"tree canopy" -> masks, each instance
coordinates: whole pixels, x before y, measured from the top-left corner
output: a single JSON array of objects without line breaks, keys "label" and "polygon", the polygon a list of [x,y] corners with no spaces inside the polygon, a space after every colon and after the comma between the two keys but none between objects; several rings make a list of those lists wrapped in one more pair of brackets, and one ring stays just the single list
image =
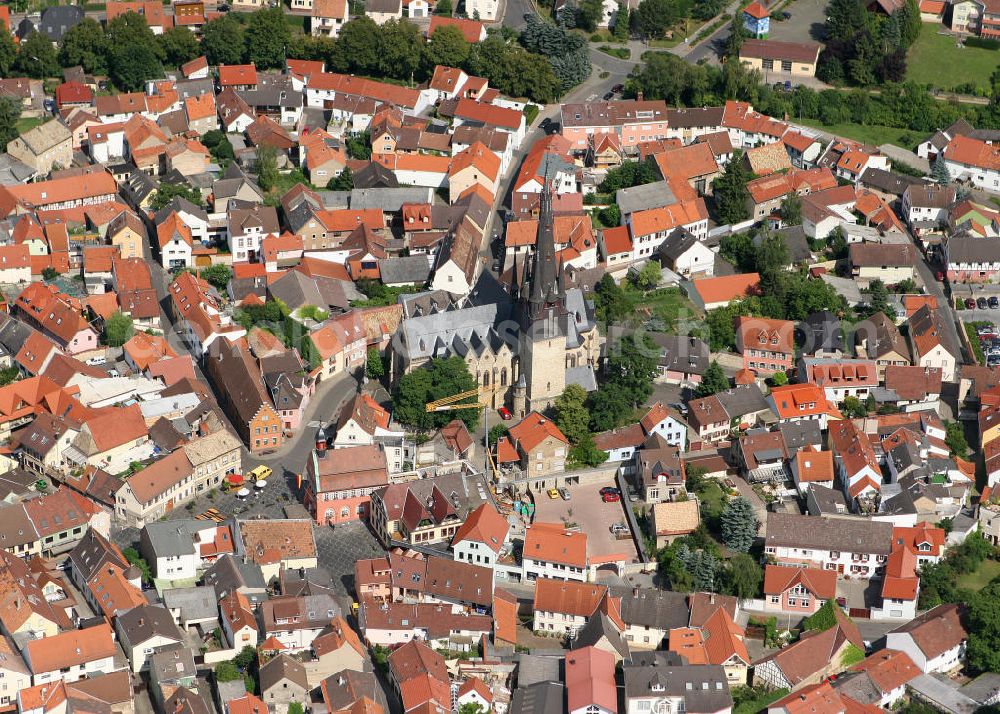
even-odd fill
[{"label": "tree canopy", "polygon": [[134,334],[134,328],[132,319],[118,310],[109,317],[105,323],[105,332],[108,345],[112,347],[119,347],[125,344]]},{"label": "tree canopy", "polygon": [[455,418],[462,419],[471,431],[479,424],[480,409],[464,409],[451,411],[427,412],[424,406],[429,402],[474,389],[478,386],[460,356],[434,359],[402,376],[397,386],[393,399],[396,417],[401,423],[426,429],[441,428]]}]

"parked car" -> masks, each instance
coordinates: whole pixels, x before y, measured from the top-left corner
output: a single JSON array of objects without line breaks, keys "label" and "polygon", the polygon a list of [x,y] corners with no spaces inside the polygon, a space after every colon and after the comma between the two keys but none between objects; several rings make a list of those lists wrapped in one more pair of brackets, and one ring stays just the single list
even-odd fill
[{"label": "parked car", "polygon": [[976,305],[976,301],[972,298],[970,297],[965,300],[965,307],[968,309],[975,309]]},{"label": "parked car", "polygon": [[547,131],[553,122],[551,118],[547,117],[540,122],[539,126],[543,131]]},{"label": "parked car", "polygon": [[995,334],[996,329],[994,325],[982,325],[977,328],[977,334],[981,336],[990,336]]},{"label": "parked car", "polygon": [[610,526],[610,532],[616,535],[621,534],[625,534],[629,533],[629,529],[625,524],[621,523],[615,523]]},{"label": "parked car", "polygon": [[510,420],[512,417],[512,415],[508,408],[502,406],[498,409],[498,413],[502,419],[506,421]]},{"label": "parked car", "polygon": [[102,356],[98,356],[90,358],[86,359],[86,364],[91,366],[95,366],[104,365],[107,361],[106,357]]},{"label": "parked car", "polygon": [[976,300],[976,305],[978,309],[988,309],[988,302],[985,297],[981,297]]},{"label": "parked car", "polygon": [[988,300],[988,304],[990,309],[995,309],[1000,308],[1000,299],[996,296],[991,296]]},{"label": "parked car", "polygon": [[552,488],[554,489],[548,489],[547,493],[549,498],[554,500],[560,498],[559,490]]},{"label": "parked car", "polygon": [[605,101],[609,101],[613,99],[614,97],[614,92],[610,91],[603,96],[603,100]]},{"label": "parked car", "polygon": [[559,492],[563,500],[567,501],[571,500],[571,496],[569,491],[565,488],[559,488]]},{"label": "parked car", "polygon": [[616,93],[620,93],[624,91],[624,85],[620,83],[612,86],[612,91]]},{"label": "parked car", "polygon": [[621,500],[620,494],[616,493],[606,493],[602,495],[602,501],[606,503],[617,502]]},{"label": "parked car", "polygon": [[943,272],[942,271],[938,271],[935,273],[935,277],[938,282],[944,282],[945,276]]}]

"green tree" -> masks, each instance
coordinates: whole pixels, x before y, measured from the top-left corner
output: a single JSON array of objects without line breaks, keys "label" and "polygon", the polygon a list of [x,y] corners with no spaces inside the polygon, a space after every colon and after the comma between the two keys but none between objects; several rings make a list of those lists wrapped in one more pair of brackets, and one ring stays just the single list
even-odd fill
[{"label": "green tree", "polygon": [[646,402],[653,390],[653,381],[658,371],[658,349],[647,335],[637,336],[629,335],[620,339],[617,350],[613,348],[607,360],[607,372],[608,378],[606,386],[621,394],[628,404],[633,408],[639,407]]},{"label": "green tree", "polygon": [[827,8],[827,37],[832,40],[846,42],[852,39],[865,25],[865,10],[860,0],[831,0]]},{"label": "green tree", "polygon": [[570,448],[569,453],[569,458],[572,463],[579,464],[583,466],[595,467],[605,462],[610,454],[597,448],[593,435],[587,432],[579,441]]},{"label": "green tree", "polygon": [[0,386],[5,386],[16,381],[20,378],[20,369],[16,366],[5,368],[0,369]]},{"label": "green tree", "polygon": [[504,437],[508,432],[508,428],[505,424],[497,424],[491,427],[488,433],[488,441],[490,448],[494,448],[500,439]]},{"label": "green tree", "polygon": [[[464,421],[470,430],[475,430],[479,420],[479,409],[463,409],[452,412],[427,412],[425,406],[428,402],[475,389],[477,385],[463,358],[455,357],[433,359],[421,367],[406,374],[399,380],[393,400],[396,416],[401,423],[425,429],[440,428],[456,417]],[[476,402],[474,397],[468,402]]]},{"label": "green tree", "polygon": [[243,675],[233,662],[228,660],[217,663],[214,672],[216,683],[222,683],[232,681],[237,681],[243,679]]},{"label": "green tree", "polygon": [[736,13],[733,18],[730,24],[730,33],[726,40],[724,54],[729,58],[738,58],[740,50],[744,42],[751,37],[743,21],[742,13]]},{"label": "green tree", "polygon": [[435,14],[447,17],[451,16],[453,12],[453,5],[451,0],[440,0],[436,3],[435,10]]},{"label": "green tree", "polygon": [[686,0],[641,0],[633,15],[632,22],[638,34],[648,39],[662,38],[668,30],[686,15],[689,4]]},{"label": "green tree", "polygon": [[416,72],[420,67],[426,42],[417,26],[405,19],[387,21],[380,29],[378,48],[379,57],[378,68],[380,75],[399,79],[412,80]]},{"label": "green tree", "polygon": [[943,152],[939,152],[936,157],[932,166],[931,179],[936,183],[940,185],[946,185],[950,183],[951,179],[947,166],[944,160]]},{"label": "green tree", "polygon": [[728,548],[744,553],[748,551],[753,544],[759,523],[751,503],[745,497],[739,496],[728,500],[721,514],[721,532],[723,541]]},{"label": "green tree", "polygon": [[148,563],[139,553],[134,547],[128,547],[122,550],[123,555],[129,564],[139,569],[142,575],[142,581],[147,584],[152,583],[152,572]]},{"label": "green tree", "polygon": [[5,23],[0,22],[0,77],[5,77],[9,76],[10,71],[13,66],[16,59],[17,51],[17,46],[10,32]]},{"label": "green tree", "polygon": [[163,58],[162,49],[158,43],[155,35],[149,26],[145,16],[132,11],[128,11],[116,17],[107,23],[107,31],[108,49],[113,61],[113,57],[123,51],[126,47],[138,45],[144,46],[151,50],[161,62]]},{"label": "green tree", "polygon": [[968,451],[968,445],[962,424],[956,421],[946,421],[946,433],[945,442],[952,454],[964,458]]},{"label": "green tree", "polygon": [[385,374],[385,366],[381,354],[377,348],[372,347],[367,351],[366,364],[366,374],[369,379],[374,380],[380,380]]},{"label": "green tree", "polygon": [[57,53],[48,36],[38,32],[33,32],[21,42],[14,65],[14,70],[21,74],[32,78],[41,79],[58,76],[59,68]]},{"label": "green tree", "polygon": [[633,422],[633,407],[629,402],[625,395],[618,392],[612,387],[606,386],[591,394],[589,406],[591,417],[591,428],[596,432],[604,431]]},{"label": "green tree", "polygon": [[380,28],[369,16],[359,16],[349,21],[341,28],[336,45],[339,58],[334,61],[334,66],[344,71],[352,70],[358,73],[373,74],[377,72],[380,65]]},{"label": "green tree", "polygon": [[119,311],[117,311],[109,317],[105,323],[105,332],[107,343],[113,347],[119,347],[125,344],[134,334],[134,326],[131,318]]},{"label": "green tree", "polygon": [[178,67],[198,57],[202,51],[198,41],[194,34],[187,28],[182,26],[177,26],[166,30],[156,38],[161,48],[165,63],[172,67]]},{"label": "green tree", "polygon": [[628,6],[624,2],[619,2],[618,10],[615,17],[613,28],[613,35],[616,40],[621,41],[627,41],[629,37],[630,14]]},{"label": "green tree", "polygon": [[834,608],[837,607],[833,600],[827,600],[822,607],[812,615],[804,619],[802,625],[803,631],[826,631],[837,624],[837,620]]},{"label": "green tree", "polygon": [[782,222],[789,226],[794,226],[802,224],[802,201],[799,195],[793,192],[786,197],[782,203],[780,208]]},{"label": "green tree", "polygon": [[611,227],[621,225],[621,212],[617,204],[610,204],[600,211],[599,216],[600,221],[603,225]]},{"label": "green tree", "polygon": [[598,189],[602,193],[612,194],[621,189],[652,183],[659,180],[658,169],[654,160],[650,157],[640,162],[626,160],[619,166],[608,170]]},{"label": "green tree", "polygon": [[256,648],[250,645],[246,645],[232,660],[234,665],[241,670],[245,671],[256,665],[258,661],[258,654]]},{"label": "green tree", "polygon": [[227,14],[222,17],[210,20],[202,28],[202,50],[206,56],[208,63],[213,66],[220,65],[238,64],[242,62],[244,53],[243,27],[234,16]]},{"label": "green tree", "polygon": [[789,380],[786,371],[778,371],[773,374],[771,378],[771,382],[774,387],[778,387],[783,386],[788,384]]},{"label": "green tree", "polygon": [[80,23],[68,29],[61,40],[59,54],[59,62],[65,67],[82,66],[86,73],[102,74],[106,73],[108,68],[108,46],[107,37],[104,30],[96,20],[86,16]]},{"label": "green tree", "polygon": [[763,576],[762,568],[755,558],[746,553],[738,553],[729,559],[723,572],[723,587],[726,592],[743,600],[753,599],[759,594]]},{"label": "green tree", "polygon": [[48,282],[52,281],[59,277],[59,273],[54,267],[48,266],[42,269],[42,277],[44,281]]},{"label": "green tree", "polygon": [[246,49],[245,57],[259,69],[284,68],[287,48],[291,40],[291,34],[289,26],[285,19],[282,6],[256,10],[250,15],[245,34]]},{"label": "green tree", "polygon": [[228,265],[222,264],[215,264],[200,270],[200,276],[207,281],[220,292],[224,292],[233,276],[233,271]]},{"label": "green tree", "polygon": [[634,281],[637,287],[643,290],[652,290],[658,286],[662,278],[662,272],[660,264],[655,260],[648,260],[634,277]]},{"label": "green tree", "polygon": [[728,164],[723,174],[716,178],[713,182],[713,188],[718,217],[721,223],[730,224],[738,223],[749,218],[751,214],[749,205],[750,195],[747,184],[753,177],[752,172],[744,165],[742,152],[737,150]]},{"label": "green tree", "polygon": [[301,703],[296,701],[293,701],[289,703],[287,710],[287,714],[304,714],[304,707]]},{"label": "green tree", "polygon": [[603,0],[579,0],[579,4],[576,16],[578,27],[587,32],[593,32],[597,27],[603,16]]},{"label": "green tree", "polygon": [[485,714],[481,705],[475,702],[467,702],[462,705],[458,711],[458,714]]},{"label": "green tree", "polygon": [[348,165],[338,176],[331,178],[327,185],[327,190],[338,191],[351,191],[354,187],[353,173]]},{"label": "green tree", "polygon": [[625,319],[632,311],[632,306],[623,289],[617,285],[609,274],[605,273],[595,287],[594,291],[596,311],[598,319],[609,324],[617,323]]},{"label": "green tree", "polygon": [[277,166],[277,156],[275,148],[273,146],[265,144],[257,148],[257,182],[261,189],[267,192],[271,191],[277,184],[279,177]]},{"label": "green tree", "polygon": [[451,67],[463,67],[469,58],[471,47],[459,28],[452,26],[437,27],[424,47],[424,62],[427,74],[431,75],[436,65],[441,65]]},{"label": "green tree", "polygon": [[730,381],[717,361],[713,360],[708,367],[702,377],[702,381],[697,387],[695,391],[695,396],[701,398],[709,396],[726,390],[730,388]]},{"label": "green tree", "polygon": [[124,91],[140,91],[148,80],[163,77],[163,68],[153,47],[143,44],[129,44],[122,49],[114,52],[112,56],[111,67],[111,77],[117,87]]},{"label": "green tree", "polygon": [[860,418],[868,415],[868,407],[856,397],[849,396],[844,399],[841,411],[844,416],[848,418]]},{"label": "green tree", "polygon": [[578,385],[572,384],[567,386],[562,394],[556,399],[554,404],[555,424],[569,440],[571,444],[576,444],[589,435],[590,414],[586,406],[588,395],[585,389]]},{"label": "green tree", "polygon": [[176,197],[183,198],[200,207],[203,202],[201,194],[198,190],[191,187],[185,184],[179,184],[161,183],[150,201],[150,206],[153,211],[157,211],[167,205]]},{"label": "green tree", "polygon": [[7,144],[12,140],[18,136],[17,124],[21,114],[22,106],[20,102],[11,97],[0,97],[0,147],[6,148]]}]

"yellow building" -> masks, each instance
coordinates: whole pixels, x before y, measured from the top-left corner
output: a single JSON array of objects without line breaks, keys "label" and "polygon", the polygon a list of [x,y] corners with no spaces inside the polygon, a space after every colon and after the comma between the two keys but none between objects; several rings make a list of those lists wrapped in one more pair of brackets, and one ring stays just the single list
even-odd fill
[{"label": "yellow building", "polygon": [[795,77],[814,77],[821,46],[816,43],[801,43],[751,39],[744,42],[739,53],[740,61],[752,69],[760,70],[766,82]]}]

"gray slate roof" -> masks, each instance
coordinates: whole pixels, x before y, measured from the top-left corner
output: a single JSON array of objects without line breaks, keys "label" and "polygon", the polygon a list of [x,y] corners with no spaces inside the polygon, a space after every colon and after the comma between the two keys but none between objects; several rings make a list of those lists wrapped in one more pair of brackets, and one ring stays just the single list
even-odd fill
[{"label": "gray slate roof", "polygon": [[379,269],[382,282],[388,285],[397,284],[423,284],[429,279],[430,271],[430,265],[425,255],[401,257],[392,257],[384,259],[379,262]]}]

